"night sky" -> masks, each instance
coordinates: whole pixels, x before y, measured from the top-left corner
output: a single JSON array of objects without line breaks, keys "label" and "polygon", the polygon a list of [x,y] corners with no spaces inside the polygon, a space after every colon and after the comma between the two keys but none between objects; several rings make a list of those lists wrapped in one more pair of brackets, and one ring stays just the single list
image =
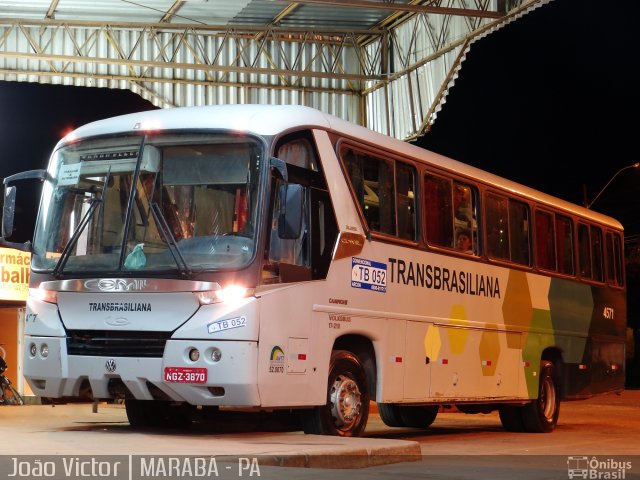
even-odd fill
[{"label": "night sky", "polygon": [[[640,2],[633,0],[606,2],[599,0],[555,0],[475,43],[463,64],[461,73],[431,131],[420,139],[419,145],[570,201],[583,204],[583,184],[590,202],[620,168],[640,161],[637,147],[640,94],[636,72],[640,71],[638,48],[637,22],[640,17]],[[622,221],[628,235],[640,234],[639,168],[626,170],[615,179],[593,205],[593,209],[616,217]]]},{"label": "night sky", "polygon": [[[640,94],[636,78],[640,60],[636,47],[640,43],[635,32],[640,12],[640,1],[620,0],[610,4],[597,0],[555,0],[473,44],[472,48],[432,130],[416,143],[424,147],[576,203],[582,203],[584,184],[590,201],[618,169],[640,160],[636,150],[637,126],[636,113],[640,111]],[[154,108],[150,103],[127,91],[6,82],[0,82],[0,177],[35,168],[43,168],[55,143],[71,129],[88,122],[109,116]],[[594,209],[618,217],[625,226],[628,235],[640,234],[640,200],[637,195],[640,172],[639,168],[621,173],[594,205]]]}]

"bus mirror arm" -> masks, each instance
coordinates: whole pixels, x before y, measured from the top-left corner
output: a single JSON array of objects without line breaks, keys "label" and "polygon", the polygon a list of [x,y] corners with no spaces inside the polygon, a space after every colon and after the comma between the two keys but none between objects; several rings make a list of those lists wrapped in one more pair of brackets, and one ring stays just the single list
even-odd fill
[{"label": "bus mirror arm", "polygon": [[4,183],[5,187],[14,182],[24,180],[43,180],[47,179],[47,171],[43,169],[39,169],[37,170],[31,170],[22,172],[9,176],[4,179]]},{"label": "bus mirror arm", "polygon": [[286,163],[281,159],[274,157],[270,157],[270,167],[276,171],[284,182],[288,182],[288,176]]}]

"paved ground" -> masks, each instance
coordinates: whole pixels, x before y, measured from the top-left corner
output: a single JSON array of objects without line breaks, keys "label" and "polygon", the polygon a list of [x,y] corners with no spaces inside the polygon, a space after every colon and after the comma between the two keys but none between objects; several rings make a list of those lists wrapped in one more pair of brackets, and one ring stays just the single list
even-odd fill
[{"label": "paved ground", "polygon": [[330,436],[306,435],[299,431],[284,431],[268,417],[250,415],[242,425],[210,425],[185,429],[135,429],[129,426],[123,406],[115,404],[99,404],[95,410],[93,404],[67,404],[61,405],[0,406],[0,435],[4,438],[11,438],[11,442],[3,442],[0,453],[12,455],[28,454],[49,455],[213,455],[217,457],[261,456],[261,463],[295,466],[322,467],[339,456],[343,467],[348,468],[401,462],[421,454],[417,441],[381,438],[342,438]]},{"label": "paved ground", "polygon": [[[108,478],[128,480],[195,477],[201,476],[237,479],[247,477],[254,460],[262,479],[329,480],[426,479],[433,480],[568,479],[568,465],[598,461],[602,466],[587,472],[601,478],[626,480],[640,477],[640,390],[628,390],[619,395],[607,395],[583,401],[563,402],[558,427],[552,434],[526,434],[504,432],[496,413],[469,415],[454,412],[440,414],[429,430],[393,429],[385,426],[374,411],[364,437],[347,439],[309,435],[289,429],[272,416],[251,416],[241,425],[233,421],[213,425],[197,424],[188,429],[138,429],[129,427],[122,405],[99,404],[94,414],[91,404],[46,406],[0,407],[0,478],[7,478],[20,460],[27,478],[33,478],[33,462],[50,462],[51,469],[57,461],[59,474],[64,471],[61,462],[71,459],[110,459],[128,464],[127,476],[112,476]],[[162,458],[174,459],[215,458],[221,462],[219,475],[191,475],[178,468],[197,468],[187,463],[179,464],[173,475],[166,475]],[[47,478],[74,480],[97,475],[60,475]],[[227,468],[233,468],[231,477],[223,477]],[[144,464],[144,456],[153,457]],[[578,479],[586,472],[580,469]]]}]

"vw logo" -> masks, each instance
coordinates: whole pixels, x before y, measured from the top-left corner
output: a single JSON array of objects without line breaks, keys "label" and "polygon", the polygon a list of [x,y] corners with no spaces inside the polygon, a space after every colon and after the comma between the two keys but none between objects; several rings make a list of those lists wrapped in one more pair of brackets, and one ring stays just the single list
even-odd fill
[{"label": "vw logo", "polygon": [[106,361],[105,366],[107,372],[111,373],[115,372],[116,368],[116,363],[114,359],[110,359]]}]

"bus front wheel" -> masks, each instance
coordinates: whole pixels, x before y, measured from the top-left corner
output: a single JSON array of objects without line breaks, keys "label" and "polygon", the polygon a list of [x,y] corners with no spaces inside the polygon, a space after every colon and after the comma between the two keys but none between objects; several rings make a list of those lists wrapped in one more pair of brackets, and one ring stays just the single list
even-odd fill
[{"label": "bus front wheel", "polygon": [[553,362],[544,359],[541,364],[539,382],[539,392],[537,400],[530,403],[522,408],[522,418],[525,430],[529,432],[542,433],[550,432],[555,428],[559,416],[560,406],[560,397],[555,378],[555,367]]},{"label": "bus front wheel", "polygon": [[329,371],[326,404],[305,412],[303,419],[303,425],[305,433],[341,436],[348,437],[362,435],[368,419],[370,396],[368,390],[365,371],[356,355],[351,352],[343,350],[332,351]]},{"label": "bus front wheel", "polygon": [[168,402],[148,400],[125,399],[125,411],[130,424],[133,427],[186,427],[191,423],[191,419],[188,405],[172,405]]}]

